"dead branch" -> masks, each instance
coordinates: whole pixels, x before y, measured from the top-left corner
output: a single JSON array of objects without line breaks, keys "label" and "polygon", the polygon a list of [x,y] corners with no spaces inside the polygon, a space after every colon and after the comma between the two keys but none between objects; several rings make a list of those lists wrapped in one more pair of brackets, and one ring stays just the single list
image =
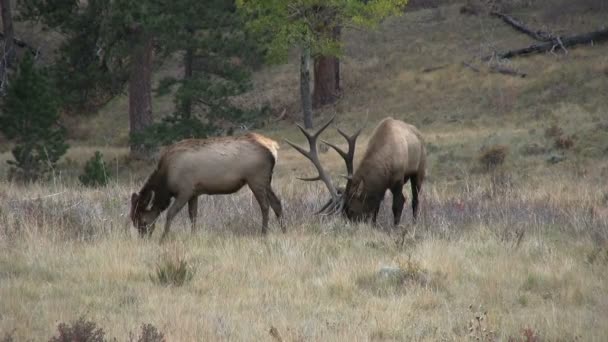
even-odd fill
[{"label": "dead branch", "polygon": [[493,65],[490,67],[490,71],[494,73],[498,73],[506,75],[524,78],[528,75],[527,74],[505,66],[497,65]]},{"label": "dead branch", "polygon": [[462,63],[465,67],[469,68],[475,72],[479,73],[480,72],[479,68],[478,68],[471,64],[467,62],[462,62]]},{"label": "dead branch", "polygon": [[[487,70],[491,73],[496,73],[523,78],[527,76],[527,74],[508,67],[503,65],[490,65]],[[481,73],[481,69],[467,62],[462,62],[462,65],[468,68],[477,73]]]},{"label": "dead branch", "polygon": [[433,72],[438,70],[443,69],[449,66],[449,64],[446,64],[442,65],[430,67],[425,68],[421,70],[422,73],[426,73]]},{"label": "dead branch", "polygon": [[534,30],[529,28],[520,21],[508,15],[496,11],[492,11],[489,15],[497,17],[501,19],[516,30],[529,36],[536,40],[543,42],[553,41],[557,38],[547,32],[540,30]]},{"label": "dead branch", "polygon": [[[501,59],[505,59],[539,53],[548,52],[555,48],[556,46],[564,49],[565,52],[567,47],[572,47],[583,44],[593,44],[602,42],[608,40],[608,28],[574,36],[564,37],[560,37],[559,40],[554,40],[537,44],[534,44],[523,48],[512,50],[497,54],[496,57]],[[481,59],[487,61],[493,58],[494,54]]]}]

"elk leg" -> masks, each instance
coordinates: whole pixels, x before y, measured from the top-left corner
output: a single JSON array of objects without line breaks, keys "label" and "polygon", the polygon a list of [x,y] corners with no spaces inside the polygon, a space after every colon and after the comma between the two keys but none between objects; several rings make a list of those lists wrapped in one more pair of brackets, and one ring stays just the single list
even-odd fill
[{"label": "elk leg", "polygon": [[193,196],[188,202],[188,210],[189,216],[191,223],[191,233],[194,234],[196,230],[197,211],[198,209],[198,196]]},{"label": "elk leg", "polygon": [[266,236],[268,224],[269,218],[269,202],[267,193],[265,189],[266,188],[249,185],[249,186],[255,197],[260,207],[262,215],[262,234]]},{"label": "elk leg", "polygon": [[413,216],[414,222],[416,222],[418,214],[419,208],[419,198],[418,200],[420,189],[421,191],[421,184],[422,178],[417,175],[411,177],[411,182],[410,182],[412,193],[412,206]]},{"label": "elk leg", "polygon": [[279,221],[280,226],[283,233],[286,233],[286,228],[283,221],[282,216],[282,206],[279,198],[278,197],[270,187],[270,191],[268,193],[268,199],[270,203],[270,205],[276,216],[278,221]]},{"label": "elk leg", "polygon": [[374,210],[372,218],[372,222],[375,226],[377,223],[377,218],[382,202],[380,202]]},{"label": "elk leg", "polygon": [[393,196],[393,203],[392,207],[394,218],[394,226],[398,226],[400,222],[403,209],[405,202],[405,198],[402,192],[404,183],[399,183],[390,188]]},{"label": "elk leg", "polygon": [[175,216],[183,207],[188,201],[190,197],[184,197],[178,196],[171,205],[168,210],[166,216],[166,221],[164,231],[161,237],[161,243],[165,239],[169,232],[172,220]]}]

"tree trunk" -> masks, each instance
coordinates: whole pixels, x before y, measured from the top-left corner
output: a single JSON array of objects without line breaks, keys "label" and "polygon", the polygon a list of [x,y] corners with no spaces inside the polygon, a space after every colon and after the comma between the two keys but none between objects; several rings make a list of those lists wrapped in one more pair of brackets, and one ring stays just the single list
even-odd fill
[{"label": "tree trunk", "polygon": [[303,119],[305,128],[310,129],[313,127],[312,108],[312,100],[310,86],[310,47],[303,47],[301,54],[300,77],[300,86],[301,98],[303,114]]},{"label": "tree trunk", "polygon": [[336,78],[337,74],[335,68],[339,63],[337,58],[333,56],[319,56],[315,58],[314,65],[314,82],[313,105],[315,109],[325,105],[332,103],[338,98],[337,90],[338,87]]},{"label": "tree trunk", "polygon": [[13,18],[12,20],[11,4],[10,0],[0,0],[0,9],[2,17],[2,21],[4,40],[0,65],[0,91],[3,92],[7,83],[7,69],[11,67],[15,57],[14,41]]},{"label": "tree trunk", "polygon": [[[183,62],[184,64],[184,73],[183,80],[185,85],[189,87],[188,82],[192,79],[193,75],[194,51],[192,47],[186,49]],[[190,118],[192,115],[192,98],[189,96],[182,98],[180,111],[183,118]]]},{"label": "tree trunk", "polygon": [[0,0],[0,10],[2,13],[2,21],[4,37],[3,61],[7,62],[6,63],[7,67],[10,67],[15,57],[14,41],[14,36],[13,23],[10,0]]},{"label": "tree trunk", "polygon": [[[556,48],[560,48],[565,49],[565,48],[583,44],[593,44],[608,41],[608,29],[603,29],[601,30],[573,36],[555,38],[555,40],[531,45],[527,47],[519,49],[507,51],[507,52],[497,54],[497,57],[503,59],[507,59],[520,56],[551,51]],[[495,56],[489,55],[481,59],[487,61]]]},{"label": "tree trunk", "polygon": [[[322,56],[315,57],[314,70],[314,83],[313,104],[314,108],[333,103],[339,97],[340,83],[340,73],[339,58],[334,56]],[[340,40],[340,26],[336,26],[332,28],[332,39],[336,41]]]},{"label": "tree trunk", "polygon": [[[335,68],[334,66],[335,74],[335,85],[336,87],[335,89],[338,93],[341,89],[341,85],[340,66],[340,62],[339,58],[335,58]],[[340,25],[336,25],[333,29],[332,34],[334,41],[339,42],[341,41],[341,27]]]},{"label": "tree trunk", "polygon": [[[152,57],[153,46],[151,37],[142,32],[136,32],[137,38],[136,40],[137,44],[133,48],[129,84],[129,107],[130,129],[131,138],[135,134],[140,133],[153,122],[152,118],[151,95],[151,85]],[[148,152],[144,146],[133,143],[131,143],[131,155],[135,158],[142,159],[146,159]]]}]

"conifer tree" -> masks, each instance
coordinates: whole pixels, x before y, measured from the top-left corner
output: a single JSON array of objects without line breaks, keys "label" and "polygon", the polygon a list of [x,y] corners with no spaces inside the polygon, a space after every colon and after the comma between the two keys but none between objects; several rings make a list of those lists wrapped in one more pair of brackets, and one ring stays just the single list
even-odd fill
[{"label": "conifer tree", "polygon": [[171,77],[163,79],[158,89],[159,94],[167,94],[171,88],[175,90],[175,112],[161,122],[151,126],[142,138],[151,144],[157,143],[166,144],[179,139],[193,137],[203,137],[217,133],[217,125],[232,126],[242,123],[254,123],[260,115],[263,108],[248,109],[235,106],[231,99],[251,89],[251,68],[260,62],[262,54],[250,34],[245,28],[245,21],[242,14],[238,12],[234,1],[212,0],[202,2],[195,0],[176,0],[159,12],[166,14],[156,24],[162,28],[155,37],[164,54],[178,54],[182,59],[183,73],[181,77]]},{"label": "conifer tree", "polygon": [[65,142],[65,130],[59,123],[59,117],[57,97],[52,88],[45,73],[35,67],[33,57],[26,53],[20,64],[16,75],[9,85],[0,116],[0,129],[4,135],[15,143],[12,153],[14,160],[8,160],[9,164],[13,165],[12,173],[20,179],[27,181],[33,181],[52,170],[59,159],[67,150],[68,146]]}]

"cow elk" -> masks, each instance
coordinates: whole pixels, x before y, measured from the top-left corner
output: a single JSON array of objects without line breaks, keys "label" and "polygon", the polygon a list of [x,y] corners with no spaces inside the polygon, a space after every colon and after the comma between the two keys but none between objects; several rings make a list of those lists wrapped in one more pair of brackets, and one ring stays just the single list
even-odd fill
[{"label": "cow elk", "polygon": [[326,141],[321,141],[335,150],[345,160],[347,172],[347,182],[344,189],[337,189],[332,183],[331,179],[320,163],[317,150],[317,140],[321,133],[333,122],[334,118],[330,120],[314,133],[310,133],[301,126],[297,125],[308,141],[310,147],[308,151],[288,140],[288,143],[312,162],[319,174],[315,177],[299,179],[307,181],[315,181],[320,180],[324,182],[332,198],[317,212],[325,214],[341,213],[351,220],[356,221],[367,220],[371,217],[376,224],[377,215],[387,189],[393,193],[393,203],[392,207],[395,227],[399,224],[405,201],[402,188],[410,180],[412,195],[412,206],[414,221],[418,213],[419,195],[425,175],[426,152],[423,139],[420,132],[412,125],[389,117],[381,121],[377,126],[370,137],[368,145],[358,168],[354,171],[353,161],[355,152],[356,141],[361,129],[351,136],[338,129],[339,134],[345,138],[348,144],[348,152]]},{"label": "cow elk", "polygon": [[[141,235],[151,235],[154,229],[154,223],[162,211],[168,208],[164,232],[161,241],[168,235],[173,218],[187,202],[192,232],[196,230],[197,203],[199,195],[233,194],[247,184],[253,193],[261,209],[262,215],[262,234],[267,232],[269,207],[273,209],[280,223],[282,231],[286,231],[281,219],[282,211],[281,202],[271,187],[272,174],[277,159],[278,143],[259,134],[250,133],[239,137],[222,137],[206,139],[187,139],[174,144],[164,151],[156,168],[145,183],[140,192],[132,194],[130,218]],[[175,199],[169,208],[171,197]]]}]

